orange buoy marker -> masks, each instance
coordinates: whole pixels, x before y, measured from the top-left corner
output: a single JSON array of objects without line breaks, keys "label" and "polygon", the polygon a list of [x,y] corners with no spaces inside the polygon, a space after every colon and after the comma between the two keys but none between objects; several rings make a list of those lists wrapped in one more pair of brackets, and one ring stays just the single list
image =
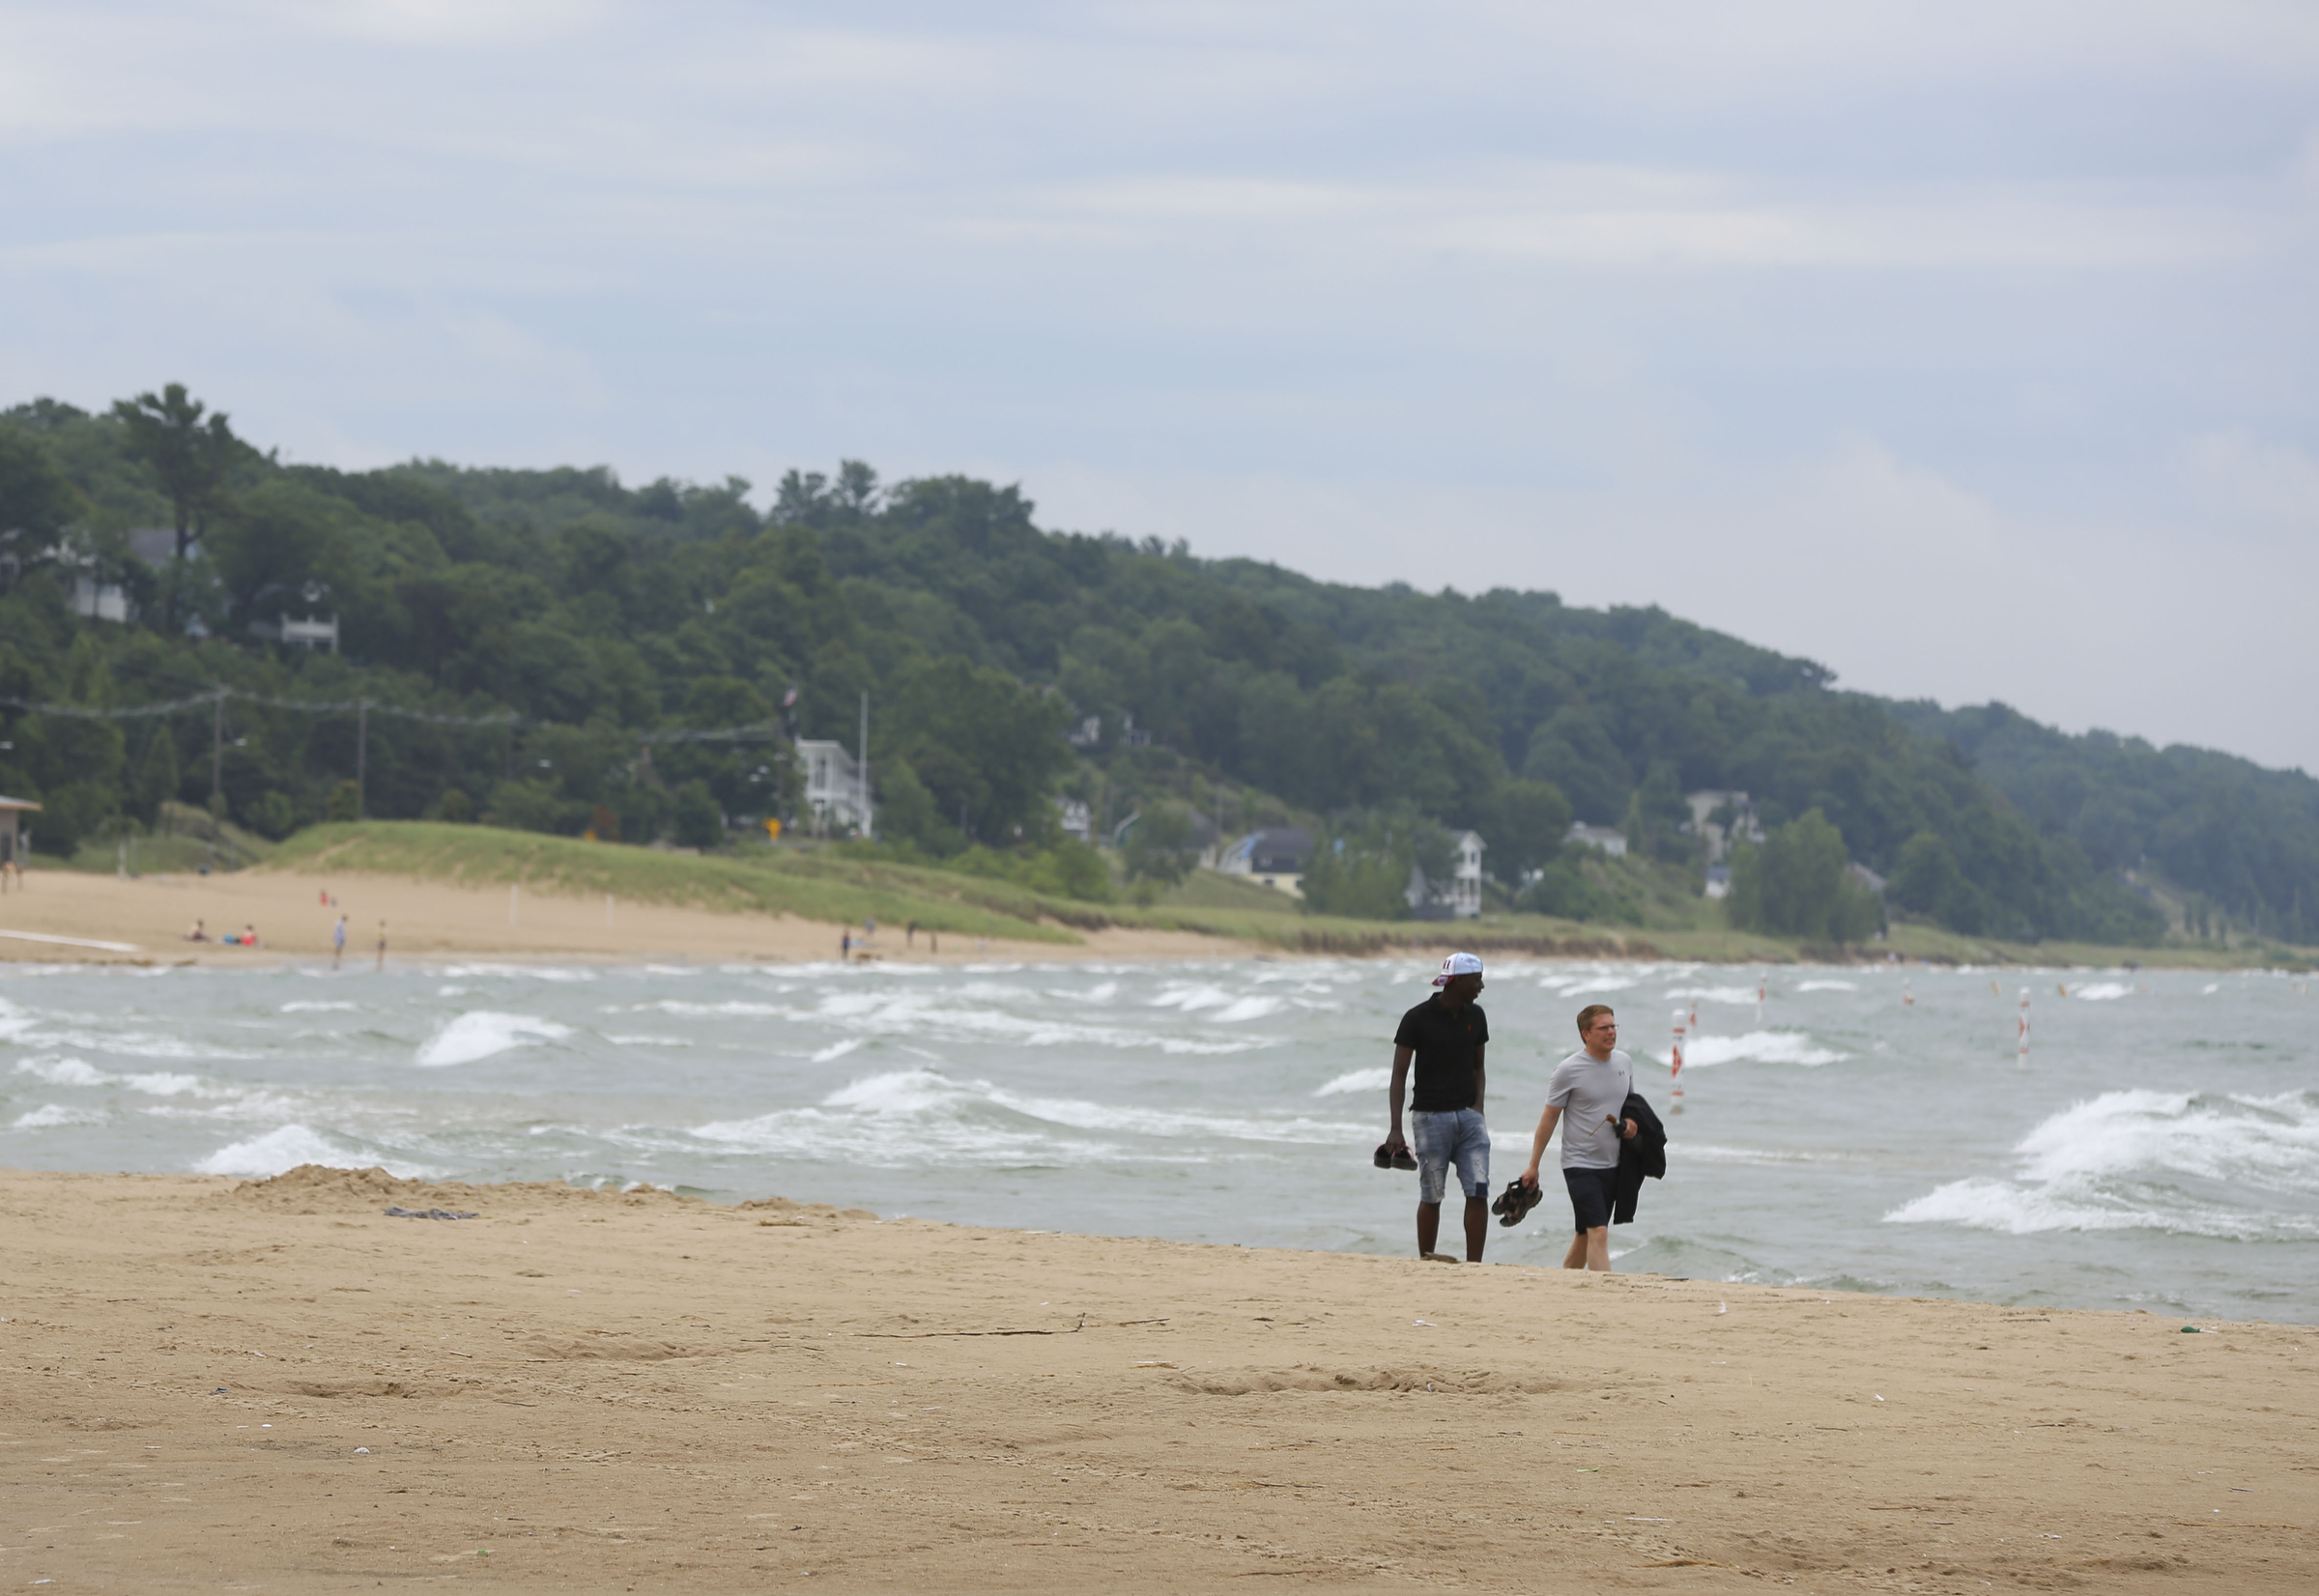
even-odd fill
[{"label": "orange buoy marker", "polygon": [[1680,1113],[1683,1105],[1684,1094],[1680,1082],[1680,1075],[1683,1065],[1686,1031],[1684,1011],[1676,1010],[1674,1016],[1672,1061],[1672,1112]]}]

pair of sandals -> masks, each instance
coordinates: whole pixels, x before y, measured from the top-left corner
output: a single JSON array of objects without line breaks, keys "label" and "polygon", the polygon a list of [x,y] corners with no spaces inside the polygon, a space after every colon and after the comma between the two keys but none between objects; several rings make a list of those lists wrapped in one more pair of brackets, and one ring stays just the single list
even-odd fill
[{"label": "pair of sandals", "polygon": [[[1503,1193],[1494,1201],[1491,1211],[1497,1214],[1503,1227],[1511,1227],[1520,1223],[1543,1199],[1543,1187],[1527,1185],[1518,1179],[1509,1183]],[[1417,1160],[1406,1145],[1396,1150],[1389,1143],[1380,1143],[1373,1152],[1373,1162],[1376,1168],[1414,1171],[1417,1168]]]},{"label": "pair of sandals", "polygon": [[1492,1204],[1492,1211],[1498,1214],[1503,1227],[1511,1227],[1521,1222],[1543,1199],[1543,1187],[1527,1185],[1518,1179],[1508,1183],[1504,1192]]}]

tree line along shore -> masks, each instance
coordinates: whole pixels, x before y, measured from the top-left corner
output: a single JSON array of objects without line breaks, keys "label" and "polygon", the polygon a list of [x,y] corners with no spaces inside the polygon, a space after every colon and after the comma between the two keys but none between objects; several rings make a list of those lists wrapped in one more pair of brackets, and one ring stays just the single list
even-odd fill
[{"label": "tree line along shore", "polygon": [[383,819],[755,860],[770,832],[832,843],[783,865],[795,894],[834,893],[846,869],[911,872],[937,916],[1013,887],[1033,895],[1032,926],[1159,916],[1280,918],[1197,866],[1258,835],[1297,836],[1303,928],[1271,939],[1335,948],[1400,935],[1376,927],[1440,909],[1459,838],[1476,839],[1474,936],[1707,949],[1905,949],[1958,959],[2118,947],[2151,957],[2295,962],[2319,937],[2319,782],[2209,751],[2050,730],[1996,704],[1950,710],[1844,691],[1826,669],[1647,609],[1585,610],[1545,591],[1357,588],[1157,541],[1043,529],[1020,490],[956,475],[885,483],[864,463],[784,476],[760,510],[748,482],[624,484],[606,469],[509,470],[421,461],[361,473],[282,463],[173,385],[94,411],[42,398],[0,413],[0,793],[28,802],[38,856],[100,869],[198,849],[214,867],[336,823]]},{"label": "tree line along shore", "polygon": [[[1017,956],[1068,956],[1090,942],[1117,948],[1122,933],[1147,936],[1135,949],[1148,956],[1196,956],[1228,951],[1339,957],[1436,954],[1452,945],[1503,956],[1769,964],[1846,962],[2100,967],[2311,968],[2318,962],[2261,946],[2009,945],[1918,925],[1895,926],[1883,940],[1847,946],[1710,926],[1641,931],[1519,913],[1493,913],[1453,924],[1373,921],[1303,913],[1269,890],[1202,870],[1151,902],[1095,904],[999,879],[858,854],[840,844],[809,851],[758,847],[706,855],[620,847],[549,836],[425,822],[326,822],[274,846],[252,842],[245,869],[204,875],[175,853],[135,879],[171,887],[166,908],[131,925],[117,895],[84,901],[71,919],[41,922],[91,939],[134,939],[139,958],[170,955],[154,935],[178,936],[174,920],[199,913],[200,888],[240,880],[300,883],[272,898],[262,945],[275,954],[317,955],[326,950],[329,925],[347,903],[376,919],[379,895],[350,892],[349,883],[397,881],[443,890],[427,906],[482,930],[495,948],[520,949],[551,927],[626,928],[626,938],[592,938],[589,953],[649,952],[674,923],[637,921],[645,906],[695,915],[684,947],[757,946],[767,922],[809,923],[823,929],[784,941],[770,956],[833,956],[845,926],[863,956],[938,953],[966,954],[987,938]],[[36,911],[57,914],[78,881],[102,882],[116,871],[35,870],[26,897],[0,899],[0,929]],[[53,945],[0,939],[0,957],[53,957]],[[397,956],[436,951],[415,926],[398,928]],[[367,955],[373,925],[358,917],[349,947]],[[213,936],[240,930],[239,919],[211,924]]]}]

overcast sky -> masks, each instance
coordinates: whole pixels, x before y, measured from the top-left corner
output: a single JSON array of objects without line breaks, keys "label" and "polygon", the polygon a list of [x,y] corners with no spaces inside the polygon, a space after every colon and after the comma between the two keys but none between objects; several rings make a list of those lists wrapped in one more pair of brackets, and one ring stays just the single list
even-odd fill
[{"label": "overcast sky", "polygon": [[2000,698],[2045,720],[2203,744],[2319,771],[2319,7],[2303,0],[1592,3],[723,4],[451,0],[0,4],[0,404],[46,393],[87,406],[179,379],[285,458],[358,467],[430,454],[479,465],[613,464],[627,480],[753,478],[864,457],[889,477],[959,470],[1022,484],[1048,527],[1151,534],[1350,582],[1554,588],[1574,604],[1648,603],[1831,667],[1847,686],[1953,703]]}]

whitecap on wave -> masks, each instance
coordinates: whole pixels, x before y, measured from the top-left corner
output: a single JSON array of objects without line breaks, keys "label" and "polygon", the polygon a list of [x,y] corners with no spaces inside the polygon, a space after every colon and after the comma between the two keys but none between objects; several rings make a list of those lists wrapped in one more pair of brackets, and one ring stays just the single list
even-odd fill
[{"label": "whitecap on wave", "polygon": [[1851,982],[1832,979],[1822,979],[1805,981],[1797,983],[1792,990],[1798,992],[1830,991],[1854,991],[1858,989],[1857,983]]},{"label": "whitecap on wave", "polygon": [[316,1130],[302,1124],[289,1124],[259,1136],[226,1146],[194,1164],[194,1173],[261,1178],[272,1177],[309,1162],[342,1168],[382,1166],[402,1179],[438,1178],[443,1172],[391,1157],[348,1137]]},{"label": "whitecap on wave", "polygon": [[2071,997],[2086,1001],[2113,1001],[2133,995],[2134,989],[2131,984],[2120,983],[2091,983],[2071,991]]},{"label": "whitecap on wave", "polygon": [[[887,1165],[928,1160],[960,1163],[1080,1163],[1123,1156],[1120,1145],[1091,1136],[1127,1135],[1148,1139],[1135,1156],[1205,1161],[1231,1143],[1331,1143],[1360,1136],[1361,1126],[1291,1113],[1208,1114],[1016,1094],[983,1080],[959,1080],[928,1068],[884,1072],[848,1083],[809,1107],[780,1109],[745,1120],[713,1122],[694,1127],[690,1136],[738,1151],[857,1158]],[[1179,1145],[1154,1150],[1151,1140]]]},{"label": "whitecap on wave", "polygon": [[428,1069],[469,1064],[535,1042],[560,1040],[572,1035],[571,1028],[540,1017],[485,1011],[464,1012],[445,1023],[416,1052],[414,1063]]},{"label": "whitecap on wave", "polygon": [[2241,1239],[2319,1238],[2319,1219],[2308,1199],[2319,1195],[2319,1097],[2300,1092],[2268,1098],[2136,1090],[2110,1091],[2046,1118],[2015,1149],[2020,1160],[2013,1180],[1976,1177],[1946,1183],[1884,1215],[1886,1222],[1953,1224],[2021,1235],[2053,1230],[2151,1229],[2182,1234]]},{"label": "whitecap on wave", "polygon": [[100,1112],[55,1103],[49,1103],[22,1114],[11,1123],[10,1128],[16,1130],[34,1130],[79,1125],[101,1124],[107,1117]]},{"label": "whitecap on wave", "polygon": [[1387,1091],[1390,1085],[1390,1067],[1380,1067],[1353,1070],[1337,1075],[1315,1090],[1314,1097],[1326,1097],[1359,1093]]},{"label": "whitecap on wave", "polygon": [[1818,1044],[1807,1033],[1788,1031],[1754,1031],[1736,1036],[1706,1034],[1691,1038],[1684,1048],[1687,1069],[1741,1062],[1810,1067],[1814,1068],[1841,1062],[1852,1055]]},{"label": "whitecap on wave", "polygon": [[1751,987],[1725,986],[1675,987],[1663,994],[1670,1000],[1689,1000],[1732,1005],[1754,1005],[1757,1001],[1757,991]]}]

